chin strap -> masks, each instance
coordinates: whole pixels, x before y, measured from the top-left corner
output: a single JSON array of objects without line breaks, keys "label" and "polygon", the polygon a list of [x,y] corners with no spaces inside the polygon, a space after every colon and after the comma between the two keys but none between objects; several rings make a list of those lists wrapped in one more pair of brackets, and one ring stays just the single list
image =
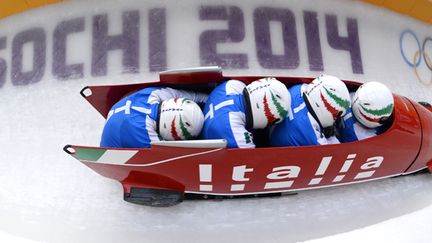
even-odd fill
[{"label": "chin strap", "polygon": [[243,92],[243,100],[246,107],[246,129],[248,130],[252,130],[253,128],[253,122],[252,111],[250,99],[249,94],[247,91],[247,88],[244,88],[242,94]]},{"label": "chin strap", "polygon": [[160,129],[159,131],[160,125],[160,117],[162,104],[160,102],[158,105],[157,117],[156,122],[156,131],[159,135],[160,133]]},{"label": "chin strap", "polygon": [[323,127],[316,114],[312,108],[312,106],[311,106],[309,101],[308,98],[304,92],[302,95],[302,96],[305,102],[307,108],[309,112],[312,116],[317,122],[319,125],[321,129],[322,131],[323,129]]}]

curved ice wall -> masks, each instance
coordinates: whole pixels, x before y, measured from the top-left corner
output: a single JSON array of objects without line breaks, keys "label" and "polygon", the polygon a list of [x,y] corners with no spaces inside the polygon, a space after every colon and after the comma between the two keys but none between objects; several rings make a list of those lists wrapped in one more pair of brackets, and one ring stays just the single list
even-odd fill
[{"label": "curved ice wall", "polygon": [[[316,76],[322,73],[332,74],[342,78],[363,81],[377,80],[386,83],[394,92],[420,100],[431,101],[432,69],[432,26],[410,18],[360,2],[335,0],[323,1],[304,0],[290,1],[243,1],[239,0],[227,1],[121,1],[107,0],[103,1],[68,1],[40,8],[0,20],[0,164],[0,217],[0,229],[10,234],[41,241],[54,241],[58,242],[100,240],[121,242],[125,235],[136,241],[145,233],[149,241],[159,239],[174,240],[155,226],[171,226],[183,235],[198,233],[178,225],[188,225],[189,209],[180,207],[170,212],[179,217],[175,222],[166,222],[160,212],[124,203],[121,198],[122,190],[119,184],[98,175],[65,154],[61,148],[66,144],[98,145],[104,119],[81,98],[78,92],[87,85],[133,83],[157,79],[157,73],[166,69],[208,65],[220,65],[228,75],[261,75]],[[292,227],[296,232],[280,237],[301,240],[306,240],[326,234]],[[218,230],[228,236],[239,228],[246,231],[238,221],[234,231],[225,223],[228,219],[210,216],[210,225],[222,225]],[[263,219],[259,217],[251,222],[256,228],[265,228],[259,222],[268,222],[267,216]],[[356,228],[342,223],[338,229],[348,230]],[[322,229],[326,227],[326,223],[317,219],[316,224]],[[204,208],[210,207],[210,213],[213,204],[202,204]],[[242,211],[255,212],[254,206]],[[253,238],[264,240],[265,234]],[[196,206],[193,211],[204,213]],[[339,232],[328,229],[327,234]],[[283,222],[280,228],[289,229]]]},{"label": "curved ice wall", "polygon": [[377,80],[386,83],[398,93],[404,94],[404,88],[414,86],[428,99],[427,90],[431,82],[432,54],[431,26],[410,18],[377,8],[361,2],[345,1],[327,1],[318,3],[314,1],[273,1],[264,4],[260,1],[220,1],[216,3],[205,1],[105,1],[101,6],[100,1],[70,1],[45,7],[1,20],[0,39],[0,85],[2,89],[12,86],[30,86],[52,80],[60,82],[73,82],[78,79],[86,79],[90,85],[94,79],[104,79],[104,83],[118,83],[112,76],[127,76],[130,82],[143,81],[148,77],[155,78],[157,72],[172,68],[209,65],[220,65],[230,74],[249,74],[315,76],[321,73],[329,73],[348,79],[363,81]]}]

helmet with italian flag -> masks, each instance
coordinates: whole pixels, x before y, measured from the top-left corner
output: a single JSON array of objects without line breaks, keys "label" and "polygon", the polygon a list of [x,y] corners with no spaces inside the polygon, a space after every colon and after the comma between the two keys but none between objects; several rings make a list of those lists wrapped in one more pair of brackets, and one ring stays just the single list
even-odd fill
[{"label": "helmet with italian flag", "polygon": [[304,93],[312,109],[320,123],[323,128],[329,127],[333,126],[335,121],[340,117],[344,115],[350,106],[351,102],[349,92],[345,84],[338,78],[333,76],[327,75],[321,75],[308,84]]},{"label": "helmet with italian flag", "polygon": [[352,107],[353,113],[357,120],[363,125],[369,128],[375,128],[380,126],[392,115],[394,106],[394,101],[393,96],[391,92],[384,84],[377,82],[369,82],[360,86],[356,92],[353,98],[353,102]]},{"label": "helmet with italian flag", "polygon": [[198,105],[193,101],[189,99],[185,98],[174,98],[163,101],[160,108],[159,121],[159,133],[162,138],[169,141],[176,140],[186,140],[193,139],[199,135],[203,126],[204,118],[202,111]]},{"label": "helmet with italian flag", "polygon": [[247,85],[246,90],[249,95],[250,104],[253,121],[253,129],[259,129],[264,128],[269,125],[281,122],[288,114],[288,110],[290,109],[291,101],[291,96],[286,86],[281,82],[274,78],[262,78]]}]

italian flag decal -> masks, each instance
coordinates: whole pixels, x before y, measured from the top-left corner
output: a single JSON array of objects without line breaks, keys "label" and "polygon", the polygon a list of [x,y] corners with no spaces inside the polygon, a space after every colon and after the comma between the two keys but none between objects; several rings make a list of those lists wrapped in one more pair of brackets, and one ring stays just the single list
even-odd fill
[{"label": "italian flag decal", "polygon": [[271,92],[271,96],[272,100],[276,107],[277,111],[281,118],[285,118],[287,116],[288,112],[288,111],[284,109],[282,105],[278,102],[274,94],[272,93],[274,92]]},{"label": "italian flag decal", "polygon": [[323,101],[327,110],[332,114],[334,119],[336,119],[338,114],[338,111],[342,108],[346,110],[348,109],[350,105],[350,101],[337,96],[337,95],[333,93],[324,87],[323,87],[328,98],[329,96],[331,100],[333,100],[336,105],[340,107],[340,108],[336,107],[329,102],[329,98],[328,100],[325,95],[321,92],[321,98]]},{"label": "italian flag decal", "polygon": [[276,98],[276,96],[270,91],[271,96],[271,100],[276,109],[277,113],[277,116],[273,114],[266,96],[265,94],[263,99],[264,109],[264,113],[267,119],[268,123],[273,123],[277,118],[278,117],[282,119],[283,119],[287,116],[288,112],[288,111],[284,109],[280,103]]},{"label": "italian flag decal", "polygon": [[82,162],[88,162],[99,163],[119,165],[127,163],[139,150],[112,150],[85,148],[73,148],[76,152],[72,155],[78,160]]},{"label": "italian flag decal", "polygon": [[175,118],[177,117],[174,117],[171,123],[171,135],[174,139],[175,140],[181,140],[180,136],[177,133],[175,123]]},{"label": "italian flag decal", "polygon": [[175,140],[182,140],[183,138],[189,140],[194,138],[191,133],[187,130],[186,126],[182,118],[182,116],[180,116],[180,120],[179,124],[182,137],[177,133],[176,121],[175,123],[175,121],[177,116],[175,116],[172,121],[171,124],[171,135],[174,139]]},{"label": "italian flag decal", "polygon": [[[384,116],[388,116],[392,113],[393,109],[393,105],[391,104],[381,109],[369,109],[360,104],[360,107],[363,109],[359,111],[365,118],[367,120],[373,122],[379,122],[379,119],[380,118]],[[379,118],[374,118],[370,116],[378,117],[379,117]],[[363,110],[364,112],[361,111]]]},{"label": "italian flag decal", "polygon": [[188,140],[193,139],[193,136],[192,135],[187,129],[184,122],[183,121],[182,117],[180,115],[180,128],[183,136]]},{"label": "italian flag decal", "polygon": [[264,113],[267,120],[269,124],[273,123],[274,120],[276,120],[276,118],[271,111],[271,110],[268,103],[266,96],[265,94],[263,99],[264,109]]}]

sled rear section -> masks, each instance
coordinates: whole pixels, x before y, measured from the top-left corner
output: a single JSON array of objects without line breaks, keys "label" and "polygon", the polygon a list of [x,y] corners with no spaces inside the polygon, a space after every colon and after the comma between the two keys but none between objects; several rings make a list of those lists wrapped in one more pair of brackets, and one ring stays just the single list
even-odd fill
[{"label": "sled rear section", "polygon": [[[113,149],[67,145],[64,150],[101,175],[121,182],[124,189],[124,199],[130,202],[155,206],[170,206],[182,201],[185,195],[203,197],[265,195],[354,183],[412,173],[431,166],[432,152],[430,134],[432,134],[432,113],[420,105],[404,97],[395,95],[395,109],[392,126],[382,135],[356,142],[337,145],[290,147],[272,147],[249,149],[226,149],[225,140],[209,140],[160,142],[147,149]],[[149,86],[167,85],[173,87],[211,90],[216,84],[229,79],[237,79],[248,83],[262,77],[224,77],[219,67],[213,67],[184,73],[174,72],[161,73],[159,82],[124,85],[86,87],[81,93],[105,118],[112,105],[126,95]],[[288,85],[311,82],[313,78],[275,77]],[[355,90],[361,83],[345,81],[349,89]]]}]

